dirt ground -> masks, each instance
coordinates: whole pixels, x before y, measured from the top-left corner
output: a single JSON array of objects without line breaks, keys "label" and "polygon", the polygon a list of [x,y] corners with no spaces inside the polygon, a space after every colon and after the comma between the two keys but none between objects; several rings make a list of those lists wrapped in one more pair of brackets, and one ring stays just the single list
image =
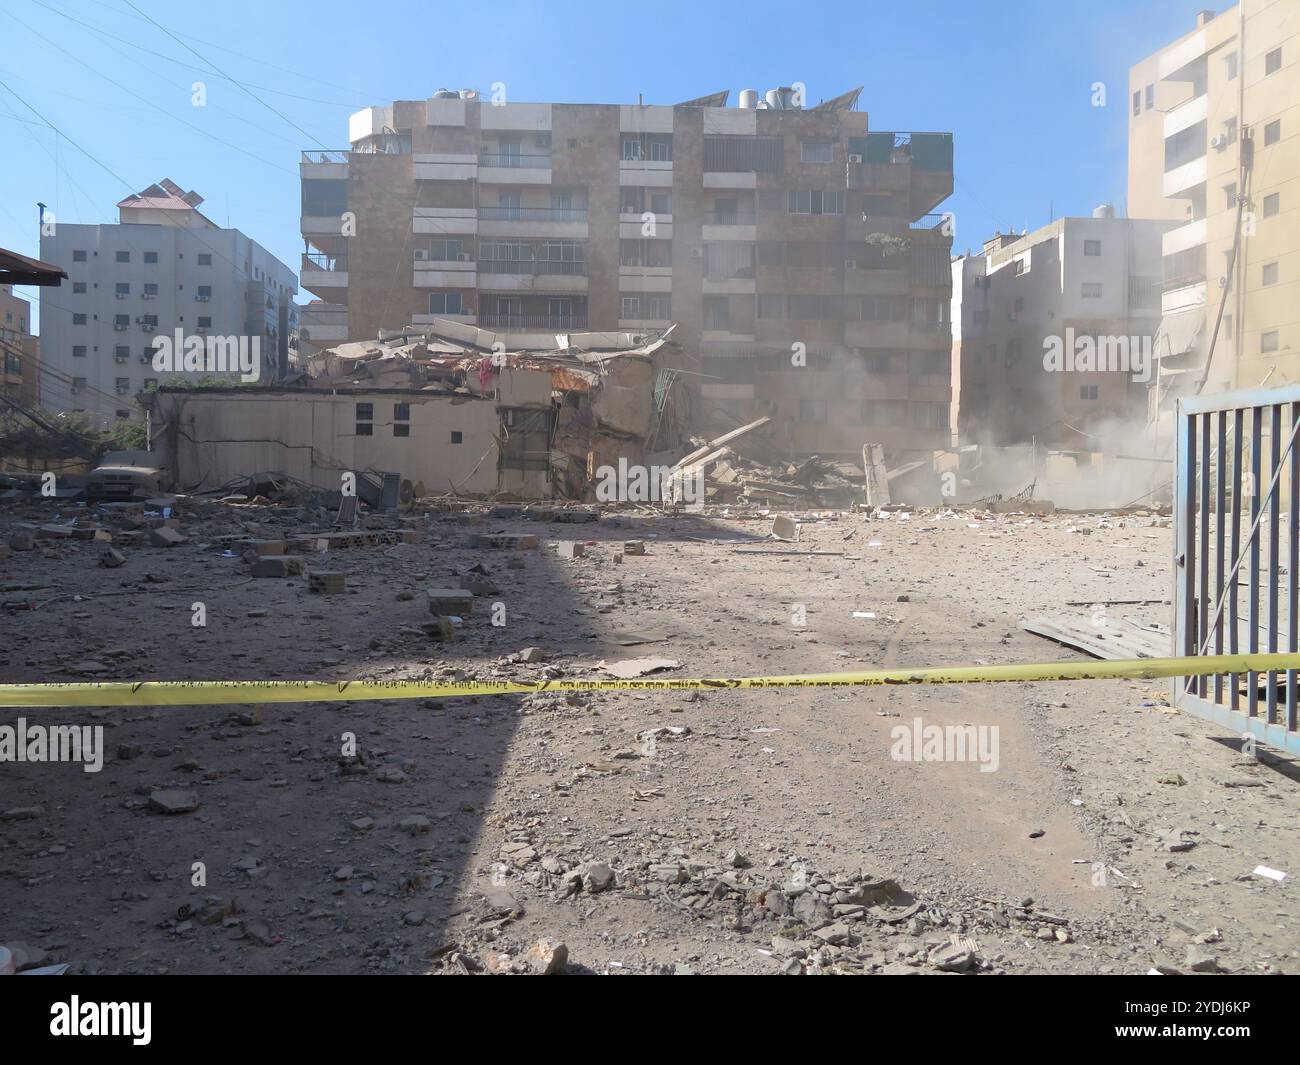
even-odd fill
[{"label": "dirt ground", "polygon": [[[1245,757],[1234,737],[1168,706],[1168,683],[1098,682],[868,688],[565,693],[312,705],[0,711],[0,723],[102,724],[107,754],[98,774],[74,764],[0,763],[1,942],[86,973],[544,971],[612,973],[983,972],[997,973],[1300,972],[1300,839],[1295,760]],[[4,601],[38,606],[1,612],[6,682],[100,679],[597,679],[599,663],[655,655],[678,661],[673,677],[776,675],[878,667],[1080,660],[1083,656],[1018,628],[1019,618],[1079,601],[1169,597],[1172,532],[1166,517],[1056,514],[1048,518],[942,511],[875,517],[846,513],[804,524],[798,547],[766,538],[771,519],[755,514],[664,517],[612,512],[587,525],[461,513],[406,516],[417,541],[334,552],[328,562],[349,575],[346,595],[310,595],[303,578],[253,579],[246,561],[222,555],[221,534],[271,538],[305,524],[293,507],[181,506],[186,543],[169,549],[116,541],[127,562],[116,569],[97,566],[100,543],[46,538],[0,562]],[[897,760],[893,729],[927,725],[996,726],[998,762]],[[500,591],[478,599],[450,642],[431,641],[425,587],[450,587],[478,563]],[[54,518],[54,503],[0,511],[2,541]],[[536,533],[533,551],[469,546],[472,534]],[[195,792],[198,809],[167,816],[149,798],[161,788]],[[560,559],[553,543],[586,541],[581,558]],[[645,541],[645,554],[618,557],[627,537]],[[1251,873],[1260,864],[1290,874],[1281,882]],[[206,626],[192,626],[193,603],[204,603]],[[524,648],[540,648],[537,662],[511,661]]]}]

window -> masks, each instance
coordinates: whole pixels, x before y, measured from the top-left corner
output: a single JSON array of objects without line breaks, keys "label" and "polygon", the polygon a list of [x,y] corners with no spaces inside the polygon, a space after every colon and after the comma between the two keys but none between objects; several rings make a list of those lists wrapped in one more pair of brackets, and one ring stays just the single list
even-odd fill
[{"label": "window", "polygon": [[836,190],[790,190],[788,196],[788,209],[790,213],[820,215],[824,214],[835,215],[843,213],[843,192]]},{"label": "window", "polygon": [[73,250],[73,262],[87,262],[87,252],[84,250]]},{"label": "window", "polygon": [[917,428],[940,429],[946,428],[949,423],[949,410],[947,404],[935,403],[913,403],[912,407],[913,423]]},{"label": "window", "polygon": [[647,319],[654,321],[666,321],[671,319],[671,300],[669,296],[650,296],[648,300]]},{"label": "window", "polygon": [[1101,254],[1101,240],[1084,240],[1084,255],[1087,257],[1099,257]]},{"label": "window", "polygon": [[84,358],[87,354],[87,345],[74,345],[72,348],[72,353],[73,357]]},{"label": "window", "polygon": [[1098,299],[1102,297],[1102,283],[1098,282],[1084,282],[1082,285],[1082,297],[1086,299]]},{"label": "window", "polygon": [[1025,272],[1026,264],[1024,258],[1017,258],[1014,262],[1014,275],[1019,276]]},{"label": "window", "polygon": [[460,431],[451,431],[450,436],[450,443],[454,445],[458,445],[463,443],[463,433]]},{"label": "window", "polygon": [[709,330],[730,330],[729,301],[724,297],[704,297],[703,301],[704,321],[704,329]]},{"label": "window", "polygon": [[124,394],[130,390],[130,379],[127,377],[115,377],[115,391],[120,394]]},{"label": "window", "polygon": [[1282,56],[1280,47],[1267,53],[1265,57],[1264,72],[1265,76],[1271,75],[1280,69]]},{"label": "window", "polygon": [[87,294],[87,282],[73,282],[73,294]]},{"label": "window", "polygon": [[410,427],[409,423],[397,423],[395,422],[393,426],[393,436],[396,438],[410,438]]},{"label": "window", "polygon": [[197,258],[199,266],[212,266],[212,255],[209,253],[199,253]]},{"label": "window", "polygon": [[127,282],[117,282],[115,285],[115,294],[117,298],[127,298],[130,294],[130,284]]},{"label": "window", "polygon": [[1261,333],[1260,346],[1261,352],[1265,353],[1277,351],[1279,346],[1279,331],[1273,330]]},{"label": "window", "polygon": [[460,315],[465,313],[462,303],[462,294],[458,292],[431,292],[429,298],[429,313],[435,315]]},{"label": "window", "polygon": [[210,285],[197,285],[195,300],[202,302],[207,302],[211,300],[212,290]]},{"label": "window", "polygon": [[907,317],[906,308],[903,300],[890,296],[879,296],[875,297],[863,297],[861,304],[861,316],[863,321],[904,321]]},{"label": "window", "polygon": [[799,421],[803,423],[822,424],[827,421],[827,409],[825,400],[801,400],[800,405]]},{"label": "window", "polygon": [[783,170],[784,138],[777,136],[724,135],[705,135],[704,140],[704,153],[703,170],[711,172],[767,172],[778,173]]},{"label": "window", "polygon": [[784,313],[785,304],[783,295],[759,293],[757,297],[756,306],[756,314],[758,319],[780,320],[784,318]]},{"label": "window", "polygon": [[1137,117],[1141,112],[1141,91],[1139,90],[1133,92],[1132,99],[1132,114]]},{"label": "window", "polygon": [[1276,284],[1279,278],[1279,263],[1275,262],[1266,264],[1262,268],[1262,285],[1266,286]]},{"label": "window", "polygon": [[621,302],[621,312],[620,317],[624,319],[641,319],[640,306],[640,298],[636,296],[623,296]]},{"label": "window", "polygon": [[410,421],[410,404],[405,401],[400,403],[395,403],[393,417],[395,421]]},{"label": "window", "polygon": [[629,137],[622,137],[620,155],[621,160],[636,161],[643,159],[643,145],[641,139],[635,136]]},{"label": "window", "polygon": [[462,239],[443,239],[430,242],[428,253],[428,258],[433,261],[460,261],[467,258],[464,252],[464,245]]},{"label": "window", "polygon": [[1232,340],[1233,319],[1231,314],[1224,314],[1222,320],[1223,339],[1227,340]]},{"label": "window", "polygon": [[656,215],[671,216],[671,195],[668,193],[652,193],[650,197],[650,211]]},{"label": "window", "polygon": [[159,287],[157,283],[145,283],[144,286],[143,294],[145,298],[157,297],[159,291]]},{"label": "window", "polygon": [[[871,374],[886,374],[890,372],[892,367],[892,355],[885,351],[865,351],[860,354],[863,372]],[[870,418],[864,418],[866,422],[871,423]]]},{"label": "window", "polygon": [[130,350],[129,345],[118,345],[114,347],[114,356],[116,361],[121,362],[125,362],[129,357]]},{"label": "window", "polygon": [[[156,330],[158,326],[158,315],[141,315],[141,327],[146,330]],[[128,317],[124,315],[121,318],[125,320]]]},{"label": "window", "polygon": [[142,254],[145,264],[157,264],[158,260],[158,253],[155,251],[147,251]]},{"label": "window", "polygon": [[116,314],[114,317],[114,329],[119,331],[127,329],[130,323],[128,314]]},{"label": "window", "polygon": [[359,402],[355,404],[356,422],[355,436],[373,436],[373,404],[368,402],[364,403]]},{"label": "window", "polygon": [[1271,145],[1277,142],[1280,138],[1280,119],[1275,119],[1264,126],[1264,142],[1265,146]]},{"label": "window", "polygon": [[1263,202],[1263,217],[1267,218],[1277,214],[1280,208],[1280,193],[1273,193],[1264,197]]},{"label": "window", "polygon": [[115,261],[118,263],[130,263],[130,252],[128,251],[120,250],[115,253]]},{"label": "window", "polygon": [[1093,385],[1080,385],[1080,399],[1087,401],[1096,401],[1099,397],[1099,385],[1091,384]]},{"label": "window", "polygon": [[829,164],[834,162],[834,142],[827,140],[802,140],[801,145],[801,162],[805,164]]},{"label": "window", "polygon": [[211,316],[199,316],[197,320],[197,328],[201,330],[211,329],[212,325],[212,320]]},{"label": "window", "polygon": [[73,318],[73,325],[87,325],[87,315],[84,313],[74,313]]},{"label": "window", "polygon": [[1238,55],[1235,51],[1227,54],[1224,58],[1226,80],[1230,81],[1235,79],[1238,74]]},{"label": "window", "polygon": [[1238,136],[1238,121],[1235,115],[1226,119],[1224,123],[1224,136],[1228,145],[1236,143]]},{"label": "window", "polygon": [[1234,182],[1223,187],[1225,198],[1225,209],[1232,210],[1237,206],[1237,188]]},{"label": "window", "polygon": [[1187,163],[1204,156],[1206,151],[1206,139],[1207,123],[1202,120],[1166,138],[1164,144],[1164,171],[1167,173]]}]

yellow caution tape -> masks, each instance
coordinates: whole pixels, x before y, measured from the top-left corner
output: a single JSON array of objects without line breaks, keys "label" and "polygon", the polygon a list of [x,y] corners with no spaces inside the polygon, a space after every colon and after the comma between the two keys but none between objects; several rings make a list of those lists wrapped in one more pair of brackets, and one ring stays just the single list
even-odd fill
[{"label": "yellow caution tape", "polygon": [[1259,653],[1212,656],[880,670],[761,677],[684,679],[660,678],[581,680],[548,680],[537,682],[489,681],[431,682],[408,680],[376,681],[238,680],[220,681],[120,681],[0,685],[0,707],[126,707],[383,700],[555,692],[626,691],[673,691],[715,689],[841,687],[885,685],[1143,679],[1238,673],[1300,670],[1300,654]]}]

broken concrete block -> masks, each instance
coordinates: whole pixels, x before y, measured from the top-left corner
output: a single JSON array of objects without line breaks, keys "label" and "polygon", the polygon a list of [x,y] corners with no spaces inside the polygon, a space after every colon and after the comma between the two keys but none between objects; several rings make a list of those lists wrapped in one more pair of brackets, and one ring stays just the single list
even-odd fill
[{"label": "broken concrete block", "polygon": [[430,612],[436,616],[467,616],[472,613],[473,594],[464,589],[443,589],[433,588],[427,590]]},{"label": "broken concrete block", "polygon": [[173,547],[187,542],[187,537],[171,526],[160,526],[149,531],[149,541],[151,545],[161,547]]},{"label": "broken concrete block", "polygon": [[255,552],[259,557],[272,556],[281,556],[286,554],[286,543],[282,540],[254,540],[247,544],[246,549]]},{"label": "broken concrete block", "polygon": [[643,540],[626,540],[623,545],[623,554],[630,556],[634,555],[639,556],[645,554],[645,545]]},{"label": "broken concrete block", "polygon": [[300,575],[303,571],[303,564],[301,559],[294,556],[281,555],[259,557],[252,565],[252,577],[261,577],[276,578]]},{"label": "broken concrete block", "polygon": [[163,789],[150,792],[150,808],[158,812],[169,815],[187,813],[196,810],[199,805],[197,793],[193,791],[180,789]]},{"label": "broken concrete block", "polygon": [[537,536],[530,534],[475,534],[470,537],[469,546],[473,548],[490,548],[514,550],[533,550],[537,548],[539,543]]},{"label": "broken concrete block", "polygon": [[499,587],[485,575],[468,574],[460,577],[460,587],[475,596],[493,596],[499,594]]},{"label": "broken concrete block", "polygon": [[518,652],[518,661],[523,663],[532,664],[539,662],[543,659],[544,655],[541,649],[537,647],[529,647]]},{"label": "broken concrete block", "polygon": [[25,532],[19,532],[11,535],[9,542],[9,547],[15,551],[30,551],[35,549],[35,540],[32,534]]},{"label": "broken concrete block", "polygon": [[776,515],[773,520],[771,534],[777,539],[789,542],[796,542],[799,538],[799,524],[793,519],[784,515]]},{"label": "broken concrete block", "polygon": [[433,622],[422,624],[421,629],[434,640],[449,641],[455,638],[455,627],[448,617],[440,616]]},{"label": "broken concrete block", "polygon": [[568,953],[567,946],[560,941],[549,939],[542,939],[532,946],[521,958],[524,965],[530,973],[541,975],[552,975],[564,973],[567,963]]},{"label": "broken concrete block", "polygon": [[557,544],[557,549],[558,557],[566,559],[575,559],[583,556],[586,547],[583,543],[575,541],[562,541]]},{"label": "broken concrete block", "polygon": [[105,546],[102,550],[99,556],[99,566],[107,568],[116,568],[125,564],[127,558],[123,554],[110,546]]},{"label": "broken concrete block", "polygon": [[346,579],[344,573],[331,571],[313,570],[308,572],[308,587],[309,593],[320,594],[340,594],[346,592]]}]

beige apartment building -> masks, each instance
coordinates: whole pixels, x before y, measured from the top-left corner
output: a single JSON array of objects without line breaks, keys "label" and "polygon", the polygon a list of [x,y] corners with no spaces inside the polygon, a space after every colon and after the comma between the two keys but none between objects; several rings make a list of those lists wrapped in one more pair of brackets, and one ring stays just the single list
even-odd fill
[{"label": "beige apartment building", "polygon": [[1162,319],[1156,354],[1160,361],[1159,388],[1150,395],[1151,411],[1168,412],[1179,395],[1300,381],[1300,8],[1295,0],[1243,0],[1222,14],[1203,10],[1188,33],[1133,67],[1130,71],[1128,209],[1131,216],[1168,219],[1178,224],[1163,236]]},{"label": "beige apartment building", "polygon": [[28,300],[14,294],[12,285],[0,285],[0,358],[3,362],[3,374],[0,381],[4,394],[29,407],[39,403],[39,338],[31,333],[31,306]]},{"label": "beige apartment building", "polygon": [[765,95],[745,89],[731,108],[724,92],[676,106],[492,103],[470,90],[369,108],[351,116],[347,151],[302,153],[302,285],[319,300],[303,308],[299,345],[306,354],[342,341],[374,338],[379,330],[448,318],[494,332],[510,348],[555,346],[555,335],[586,331],[650,333],[676,323],[682,362],[672,387],[688,389],[694,423],[729,428],[767,414],[773,421],[773,442],[789,453],[860,454],[864,442],[879,442],[899,452],[948,447],[951,392],[949,319],[951,226],[934,210],[952,191],[952,135],[870,131],[854,91],[816,106],[803,106],[798,90],[780,89]]}]

